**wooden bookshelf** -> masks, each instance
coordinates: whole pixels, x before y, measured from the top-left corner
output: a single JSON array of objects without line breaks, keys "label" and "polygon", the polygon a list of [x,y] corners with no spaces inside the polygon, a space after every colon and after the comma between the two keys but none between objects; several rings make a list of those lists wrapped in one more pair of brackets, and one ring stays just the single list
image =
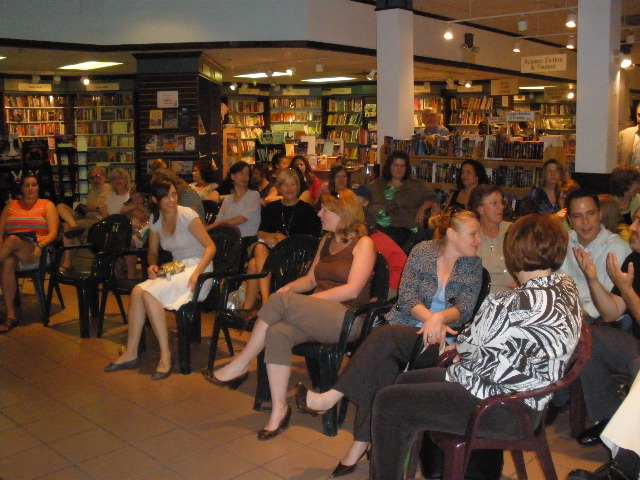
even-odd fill
[{"label": "wooden bookshelf", "polygon": [[[238,146],[243,153],[241,160],[252,162],[255,154],[255,145],[268,125],[268,113],[265,108],[266,101],[261,97],[252,96],[248,97],[229,97],[229,121],[238,129],[239,135],[239,141]],[[223,138],[223,145],[227,144]]]},{"label": "wooden bookshelf", "polygon": [[69,133],[70,95],[35,95],[4,92],[4,122],[8,132],[17,134],[21,141],[29,139],[47,139],[51,151],[55,148],[54,136]]},{"label": "wooden bookshelf", "polygon": [[320,135],[322,131],[322,98],[309,96],[301,97],[284,96],[286,97],[274,97],[270,98],[269,123],[272,131],[283,131],[287,130],[300,131],[304,131],[305,135]]}]

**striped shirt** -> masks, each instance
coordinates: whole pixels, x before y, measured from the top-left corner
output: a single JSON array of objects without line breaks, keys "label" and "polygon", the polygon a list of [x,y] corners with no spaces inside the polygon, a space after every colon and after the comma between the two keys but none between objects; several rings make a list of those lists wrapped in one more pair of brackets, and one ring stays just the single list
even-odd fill
[{"label": "striped shirt", "polygon": [[23,208],[19,200],[12,200],[8,206],[8,214],[5,223],[5,230],[8,235],[18,232],[35,231],[39,243],[48,233],[48,227],[46,219],[46,207],[49,200],[45,199],[39,199],[34,205],[28,208]]}]

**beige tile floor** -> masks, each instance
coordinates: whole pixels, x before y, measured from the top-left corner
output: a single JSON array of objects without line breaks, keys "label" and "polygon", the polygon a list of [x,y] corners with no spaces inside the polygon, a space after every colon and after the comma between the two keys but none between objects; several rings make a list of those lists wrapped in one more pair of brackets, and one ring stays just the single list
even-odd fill
[{"label": "beige tile floor", "polygon": [[[79,338],[75,290],[63,287],[66,310],[54,303],[50,328],[45,328],[39,321],[30,284],[24,286],[21,325],[8,334],[0,337],[0,479],[99,480],[247,479],[287,479],[306,480],[327,478],[352,438],[349,431],[343,429],[336,438],[322,435],[319,419],[294,413],[290,427],[282,436],[267,442],[259,442],[254,434],[266,422],[266,414],[252,411],[255,374],[236,391],[218,388],[204,381],[199,372],[186,376],[174,374],[164,381],[152,382],[149,378],[157,360],[153,334],[148,335],[149,351],[144,355],[141,370],[107,373],[102,371],[105,364],[116,357],[126,338],[126,327],[122,324],[114,301],[109,303],[104,338]],[[568,414],[563,412],[555,426],[549,427],[548,432],[558,476],[563,479],[572,468],[594,469],[608,459],[603,447],[584,449],[568,437]],[[196,372],[205,365],[208,346],[206,339],[192,350],[193,366]],[[527,467],[530,480],[542,479],[542,474],[535,456],[527,454]],[[298,360],[291,383],[307,379],[303,362]],[[350,479],[366,480],[368,463],[364,461]],[[516,478],[508,454],[503,472],[506,477]],[[233,335],[236,344],[240,349],[247,338],[247,333]],[[212,317],[203,318],[203,332],[210,335]],[[226,347],[221,345],[221,363],[227,362]],[[170,329],[175,329],[174,317],[168,314]]]}]

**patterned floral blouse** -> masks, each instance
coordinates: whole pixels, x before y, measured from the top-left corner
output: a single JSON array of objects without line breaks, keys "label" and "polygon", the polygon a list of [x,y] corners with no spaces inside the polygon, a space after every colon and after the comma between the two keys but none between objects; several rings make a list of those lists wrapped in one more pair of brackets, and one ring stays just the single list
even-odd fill
[{"label": "patterned floral blouse", "polygon": [[[441,242],[437,239],[420,243],[413,248],[403,271],[400,283],[398,300],[393,308],[386,316],[388,323],[412,326],[416,324],[416,318],[411,315],[410,310],[417,305],[421,304],[429,308],[438,288],[437,265]],[[482,280],[482,264],[479,257],[460,257],[455,264],[445,288],[446,308],[456,307],[460,312],[460,321],[450,325],[454,329],[461,326],[470,321],[480,289]]]},{"label": "patterned floral blouse", "polygon": [[[534,278],[514,290],[502,292],[485,300],[470,327],[458,336],[457,350],[461,361],[450,366],[447,371],[446,380],[460,383],[473,395],[481,399],[495,395],[526,391],[544,387],[557,380],[565,373],[566,365],[576,347],[581,330],[582,310],[576,284],[570,276],[554,273],[550,276]],[[551,397],[526,400],[528,406],[537,410],[542,410]]]}]

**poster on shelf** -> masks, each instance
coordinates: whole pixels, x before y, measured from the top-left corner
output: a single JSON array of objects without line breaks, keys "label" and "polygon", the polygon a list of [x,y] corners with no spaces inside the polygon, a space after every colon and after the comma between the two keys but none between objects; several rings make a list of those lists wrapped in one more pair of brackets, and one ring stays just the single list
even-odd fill
[{"label": "poster on shelf", "polygon": [[149,111],[149,129],[159,129],[163,128],[163,121],[162,110],[157,109],[153,109]]},{"label": "poster on shelf", "polygon": [[38,139],[34,140],[27,140],[22,142],[23,162],[23,168],[32,170],[41,168],[45,165],[49,163],[48,152],[48,143],[46,139]]},{"label": "poster on shelf", "polygon": [[21,156],[22,148],[20,140],[16,133],[0,133],[0,167],[15,168],[21,168],[21,163],[22,159]]},{"label": "poster on shelf", "polygon": [[178,91],[157,91],[157,108],[178,108],[179,102]]}]

